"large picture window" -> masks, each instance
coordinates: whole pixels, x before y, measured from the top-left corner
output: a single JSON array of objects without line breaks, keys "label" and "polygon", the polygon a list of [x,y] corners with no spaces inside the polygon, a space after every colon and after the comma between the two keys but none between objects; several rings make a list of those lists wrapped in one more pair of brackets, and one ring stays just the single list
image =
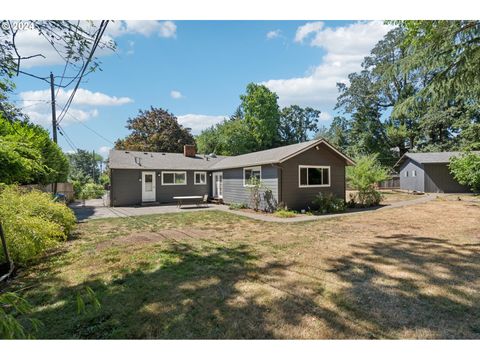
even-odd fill
[{"label": "large picture window", "polygon": [[311,166],[299,165],[299,187],[326,187],[330,186],[330,166]]},{"label": "large picture window", "polygon": [[202,185],[207,184],[207,176],[206,172],[194,172],[194,184],[197,185]]},{"label": "large picture window", "polygon": [[244,186],[252,186],[253,179],[255,178],[260,181],[261,181],[261,168],[259,165],[258,167],[254,167],[244,168],[243,170],[243,174]]},{"label": "large picture window", "polygon": [[162,185],[186,185],[187,183],[187,179],[185,170],[181,172],[162,172]]}]

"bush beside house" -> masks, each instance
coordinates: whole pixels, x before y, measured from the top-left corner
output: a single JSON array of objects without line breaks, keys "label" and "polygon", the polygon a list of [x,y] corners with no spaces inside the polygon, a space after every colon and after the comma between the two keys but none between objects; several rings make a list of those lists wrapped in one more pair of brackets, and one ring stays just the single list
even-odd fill
[{"label": "bush beside house", "polygon": [[373,154],[360,157],[356,160],[356,165],[347,169],[347,179],[350,187],[353,189],[358,191],[354,198],[350,199],[350,205],[355,205],[357,204],[363,207],[367,207],[379,205],[382,199],[382,194],[376,190],[375,185],[376,184],[385,180],[389,177],[387,168],[383,167],[378,160],[378,154]]}]

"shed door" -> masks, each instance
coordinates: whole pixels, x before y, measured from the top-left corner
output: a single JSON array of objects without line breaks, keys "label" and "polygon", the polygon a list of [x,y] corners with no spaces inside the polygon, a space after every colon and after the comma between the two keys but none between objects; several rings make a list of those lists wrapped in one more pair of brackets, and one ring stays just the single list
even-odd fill
[{"label": "shed door", "polygon": [[155,201],[156,197],[156,183],[155,172],[142,172],[142,202],[151,202]]}]

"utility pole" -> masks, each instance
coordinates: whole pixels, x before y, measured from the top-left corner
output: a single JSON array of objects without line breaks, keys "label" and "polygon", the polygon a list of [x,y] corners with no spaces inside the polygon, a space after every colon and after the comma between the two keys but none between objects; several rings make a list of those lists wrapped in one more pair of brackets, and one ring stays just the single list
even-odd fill
[{"label": "utility pole", "polygon": [[93,155],[93,171],[92,169],[93,175],[92,173],[94,183],[96,183],[95,178],[95,173],[96,163],[95,156],[95,152],[94,150],[92,151]]},{"label": "utility pole", "polygon": [[[50,80],[51,96],[52,118],[52,135],[54,143],[57,143],[57,129],[56,108],[55,102],[54,81],[54,77],[52,72],[50,72]],[[53,184],[53,194],[57,194],[57,183],[56,180]]]},{"label": "utility pole", "polygon": [[52,117],[52,132],[53,140],[56,144],[57,142],[57,129],[56,108],[55,102],[54,81],[54,77],[52,72],[50,72],[50,79],[51,97]]}]

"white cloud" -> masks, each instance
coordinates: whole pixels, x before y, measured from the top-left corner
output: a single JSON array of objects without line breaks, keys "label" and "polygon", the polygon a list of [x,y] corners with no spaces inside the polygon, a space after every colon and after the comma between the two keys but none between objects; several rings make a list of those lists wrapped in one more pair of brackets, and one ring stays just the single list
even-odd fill
[{"label": "white cloud", "polygon": [[174,99],[180,99],[184,97],[181,92],[176,90],[172,90],[170,93],[170,96]]},{"label": "white cloud", "polygon": [[358,22],[342,27],[326,28],[322,22],[308,23],[298,28],[295,38],[295,42],[303,42],[306,38],[310,38],[310,46],[321,47],[326,51],[320,64],[309,71],[307,75],[294,78],[268,80],[263,83],[279,95],[279,105],[286,106],[293,104],[316,107],[323,111],[331,111],[335,105],[338,93],[335,85],[339,82],[347,82],[348,74],[360,70],[362,61],[374,46],[392,27],[380,21],[371,21],[369,22]]},{"label": "white cloud", "polygon": [[281,32],[278,28],[277,30],[273,30],[268,32],[266,35],[267,39],[271,39],[278,38],[280,36]]},{"label": "white cloud", "polygon": [[199,134],[203,130],[209,127],[218,123],[222,122],[226,117],[222,115],[220,116],[205,115],[197,114],[184,114],[186,115],[181,115],[177,117],[179,123],[185,127],[192,129],[192,134]]},{"label": "white cloud", "polygon": [[[38,66],[56,65],[65,64],[65,61],[50,44],[49,41],[42,36],[35,30],[26,29],[17,33],[16,43],[22,57],[26,57],[41,54],[46,58],[36,57],[22,61],[21,66],[26,69]],[[175,23],[171,21],[142,21],[128,20],[126,21],[111,21],[108,25],[102,40],[105,43],[116,38],[126,35],[134,35],[136,34],[146,36],[156,35],[163,38],[175,38],[177,28]],[[87,31],[100,24],[100,21],[89,22],[85,21],[81,21],[80,25]],[[96,52],[96,56],[103,56],[113,54],[110,49],[99,47]],[[127,54],[133,54],[133,43],[129,43],[129,48]],[[66,57],[64,50],[61,46],[58,50]]]},{"label": "white cloud", "polygon": [[107,146],[102,146],[98,149],[98,153],[103,156],[105,157],[108,156],[109,152],[111,149],[111,147]]},{"label": "white cloud", "polygon": [[[72,116],[66,115],[62,121],[63,125],[78,121],[84,121],[98,116],[99,112],[96,107],[105,106],[117,106],[127,104],[133,102],[132,98],[111,96],[98,92],[93,92],[79,87],[68,111]],[[46,125],[51,123],[51,118],[50,89],[43,90],[26,91],[19,94],[22,101],[20,106],[23,112],[29,116],[32,121],[38,124]],[[60,115],[61,110],[67,101],[73,90],[66,91],[60,88],[56,97],[57,109],[57,116]]]},{"label": "white cloud", "polygon": [[157,36],[165,38],[172,38],[176,37],[176,32],[177,28],[175,23],[171,21],[136,20],[117,21],[111,22],[108,26],[106,33],[114,37],[122,36],[126,34],[139,34],[145,36],[157,35]]},{"label": "white cloud", "polygon": [[311,22],[301,26],[298,28],[295,37],[295,42],[301,42],[303,41],[305,37],[312,33],[318,33],[324,27],[324,23],[321,21],[317,21],[319,22]]},{"label": "white cloud", "polygon": [[329,121],[333,119],[332,115],[330,113],[326,112],[321,112],[320,117],[319,115],[319,120],[322,121]]}]

